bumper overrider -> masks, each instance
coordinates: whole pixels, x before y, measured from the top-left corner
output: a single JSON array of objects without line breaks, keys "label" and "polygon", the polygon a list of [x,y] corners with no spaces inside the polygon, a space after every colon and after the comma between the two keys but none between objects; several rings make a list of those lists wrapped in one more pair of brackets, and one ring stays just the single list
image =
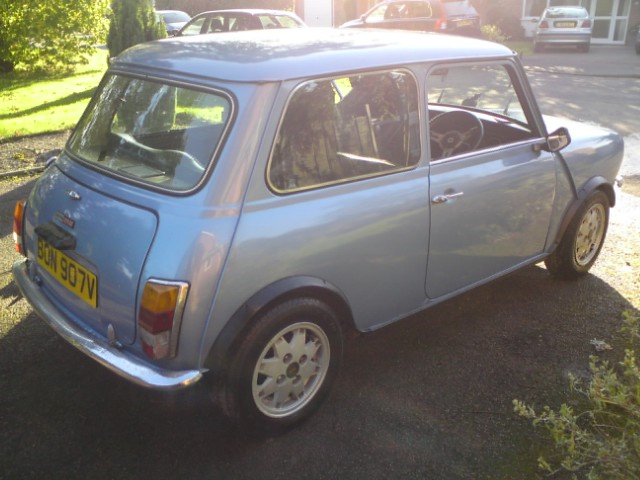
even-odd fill
[{"label": "bumper overrider", "polygon": [[29,273],[29,262],[26,258],[14,262],[12,271],[14,279],[22,294],[29,302],[37,315],[49,325],[63,338],[75,347],[107,368],[122,377],[140,386],[160,390],[174,390],[186,387],[196,383],[201,377],[203,373],[199,370],[186,370],[178,371],[161,369],[146,363],[140,359],[127,353],[96,334],[82,328],[68,319],[44,294],[39,286],[31,277]]}]

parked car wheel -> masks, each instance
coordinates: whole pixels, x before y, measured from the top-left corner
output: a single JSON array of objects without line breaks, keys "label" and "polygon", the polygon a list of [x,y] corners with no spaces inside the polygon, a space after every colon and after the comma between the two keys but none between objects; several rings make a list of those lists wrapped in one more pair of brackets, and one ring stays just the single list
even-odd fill
[{"label": "parked car wheel", "polygon": [[328,393],[340,366],[343,347],[343,339],[339,320],[331,308],[321,301],[311,298],[296,298],[287,301],[270,310],[259,318],[255,325],[241,342],[238,352],[231,366],[226,394],[223,398],[223,409],[249,426],[266,431],[278,431],[296,425],[311,415],[319,406]]},{"label": "parked car wheel", "polygon": [[597,191],[588,198],[570,224],[555,252],[545,260],[546,267],[555,276],[566,279],[574,279],[587,273],[597,258],[604,242],[608,226],[609,214],[609,200],[603,192]]}]

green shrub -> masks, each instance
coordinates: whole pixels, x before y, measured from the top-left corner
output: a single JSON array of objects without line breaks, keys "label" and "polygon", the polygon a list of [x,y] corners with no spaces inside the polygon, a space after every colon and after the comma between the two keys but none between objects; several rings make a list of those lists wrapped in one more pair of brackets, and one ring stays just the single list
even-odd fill
[{"label": "green shrub", "polygon": [[499,27],[495,25],[483,25],[481,28],[482,38],[486,40],[498,43],[503,43],[508,40],[507,36],[503,34]]},{"label": "green shrub", "polygon": [[162,22],[156,18],[152,0],[112,0],[111,5],[112,15],[107,38],[107,45],[109,52],[109,58],[113,58],[126,49],[137,44],[166,37],[166,30]]},{"label": "green shrub", "polygon": [[541,456],[538,460],[539,467],[551,474],[562,471],[574,472],[573,478],[585,478],[589,480],[606,479],[623,480],[640,479],[640,366],[636,353],[640,337],[640,317],[630,312],[624,312],[624,325],[621,329],[628,343],[623,359],[612,366],[606,361],[594,356],[590,358],[591,381],[585,386],[574,376],[570,374],[571,395],[576,407],[563,404],[557,412],[546,405],[540,414],[522,401],[514,400],[514,411],[525,418],[530,419],[535,427],[543,428],[549,435],[553,443],[554,458],[547,459]]}]

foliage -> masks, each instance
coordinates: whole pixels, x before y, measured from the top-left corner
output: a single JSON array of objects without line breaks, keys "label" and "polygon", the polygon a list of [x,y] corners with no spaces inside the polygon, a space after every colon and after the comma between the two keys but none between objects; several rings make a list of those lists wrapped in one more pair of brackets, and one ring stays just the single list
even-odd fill
[{"label": "foliage", "polygon": [[493,25],[482,25],[481,28],[482,38],[486,40],[499,43],[505,43],[508,39],[497,26]]},{"label": "foliage", "polygon": [[166,31],[162,22],[156,18],[152,0],[112,0],[111,5],[112,15],[107,40],[107,45],[110,58],[114,57],[126,49],[137,44],[166,37]]},{"label": "foliage", "polygon": [[94,51],[94,46],[103,41],[106,30],[105,12],[108,6],[108,0],[1,0],[0,5],[0,68],[6,72],[14,68],[27,71],[38,71],[57,72],[67,69],[73,64],[83,60]]},{"label": "foliage", "polygon": [[540,468],[552,474],[561,471],[573,472],[575,479],[579,473],[589,480],[606,479],[623,480],[640,479],[640,366],[636,352],[640,339],[640,316],[625,311],[622,333],[626,336],[628,343],[623,360],[613,366],[606,361],[592,356],[590,360],[591,380],[586,387],[574,376],[570,376],[571,392],[581,406],[574,408],[564,403],[557,412],[546,405],[540,414],[519,400],[514,400],[515,413],[532,420],[534,426],[544,428],[551,437],[557,458],[551,461],[541,457],[537,460]]},{"label": "foliage", "polygon": [[472,4],[480,14],[482,19],[485,24],[494,25],[499,28],[503,35],[510,39],[519,40],[524,38],[524,32],[519,15],[514,13],[513,4],[513,0],[472,0]]},{"label": "foliage", "polygon": [[262,8],[286,10],[294,11],[294,0],[156,0],[156,9],[160,10],[165,9],[170,9],[181,10],[193,15],[204,11],[235,8]]}]

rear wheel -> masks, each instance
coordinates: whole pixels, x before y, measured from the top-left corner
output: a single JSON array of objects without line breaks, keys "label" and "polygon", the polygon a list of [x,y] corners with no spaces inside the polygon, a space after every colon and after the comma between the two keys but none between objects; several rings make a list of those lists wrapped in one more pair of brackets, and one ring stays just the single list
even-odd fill
[{"label": "rear wheel", "polygon": [[225,411],[248,426],[272,432],[288,428],[308,418],[320,405],[328,393],[341,363],[343,340],[339,320],[331,308],[315,298],[295,298],[278,305],[259,317],[252,328],[241,342],[231,365],[223,399]]},{"label": "rear wheel", "polygon": [[555,276],[566,279],[574,279],[587,273],[599,255],[605,239],[608,226],[609,214],[609,199],[602,191],[596,191],[585,201],[571,222],[555,252],[544,260],[548,270]]}]

